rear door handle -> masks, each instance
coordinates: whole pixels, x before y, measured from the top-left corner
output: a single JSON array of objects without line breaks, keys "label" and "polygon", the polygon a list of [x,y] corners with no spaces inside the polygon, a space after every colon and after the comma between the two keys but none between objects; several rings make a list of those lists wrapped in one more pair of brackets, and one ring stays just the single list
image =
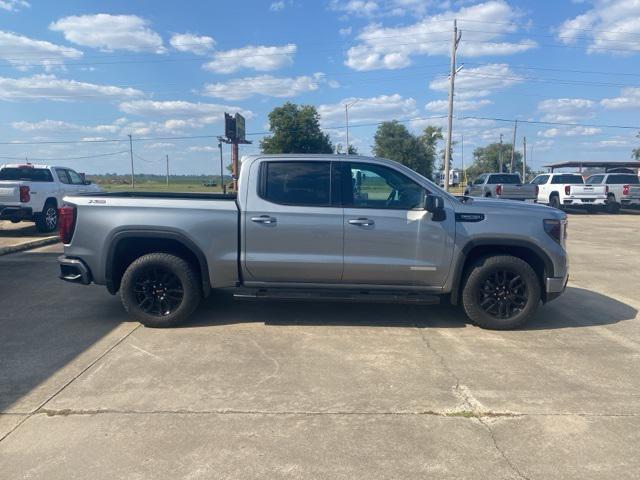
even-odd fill
[{"label": "rear door handle", "polygon": [[260,215],[262,216],[251,217],[251,221],[256,222],[254,223],[269,224],[273,224],[277,223],[277,219],[268,215]]},{"label": "rear door handle", "polygon": [[359,218],[355,219],[351,219],[347,222],[352,225],[361,226],[373,226],[375,223],[375,221],[371,219],[365,218]]}]

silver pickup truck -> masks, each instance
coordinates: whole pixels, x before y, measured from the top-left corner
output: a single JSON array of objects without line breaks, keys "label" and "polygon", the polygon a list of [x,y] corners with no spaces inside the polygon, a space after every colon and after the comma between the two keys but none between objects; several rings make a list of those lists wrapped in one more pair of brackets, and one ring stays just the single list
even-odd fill
[{"label": "silver pickup truck", "polygon": [[565,240],[567,222],[565,213],[545,206],[487,199],[457,199],[411,169],[389,160],[356,156],[314,155],[262,155],[243,158],[237,196],[209,194],[115,193],[66,197],[60,212],[60,233],[66,253],[59,259],[62,279],[72,282],[104,284],[112,295],[119,292],[125,309],[147,327],[170,326],[186,320],[212,289],[226,290],[242,296],[434,303],[444,297],[453,304],[461,303],[470,319],[484,328],[505,329],[521,326],[541,304],[562,294],[569,276]]},{"label": "silver pickup truck", "polygon": [[498,198],[502,199],[528,201],[537,202],[538,194],[538,186],[530,184],[523,184],[519,174],[515,173],[487,173],[479,176],[473,183],[469,183],[465,191],[465,195],[473,197]]}]

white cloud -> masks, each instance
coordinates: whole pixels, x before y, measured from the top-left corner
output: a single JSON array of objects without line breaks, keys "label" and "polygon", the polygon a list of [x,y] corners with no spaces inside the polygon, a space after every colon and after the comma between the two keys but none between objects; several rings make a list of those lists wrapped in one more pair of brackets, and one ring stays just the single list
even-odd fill
[{"label": "white cloud", "polygon": [[604,108],[611,109],[636,109],[640,108],[640,87],[628,87],[621,90],[621,96],[602,99],[600,103]]},{"label": "white cloud", "polygon": [[185,101],[165,101],[138,100],[134,101],[124,102],[119,105],[120,110],[125,113],[138,116],[161,117],[180,116],[204,119],[213,118],[211,122],[222,119],[225,112],[239,112],[244,115],[247,119],[253,118],[253,112],[234,106],[206,103],[197,103]]},{"label": "white cloud", "polygon": [[294,97],[303,93],[317,90],[322,82],[326,81],[323,73],[316,73],[311,76],[287,77],[276,77],[269,75],[265,75],[233,79],[228,81],[205,85],[203,94],[209,96],[234,100],[246,99],[254,95],[261,95],[280,98],[287,98]]},{"label": "white cloud", "polygon": [[21,69],[25,69],[31,65],[39,65],[49,69],[55,66],[61,66],[65,60],[72,60],[81,58],[83,53],[77,49],[54,44],[46,41],[32,39],[27,37],[10,32],[0,31],[0,58]]},{"label": "white cloud", "polygon": [[146,19],[133,15],[96,14],[92,15],[70,16],[62,18],[50,25],[50,30],[62,32],[67,40],[78,45],[100,49],[105,51],[124,50],[139,52],[147,52],[164,53],[165,50],[161,36],[148,27],[149,23]]},{"label": "white cloud", "polygon": [[296,44],[289,44],[282,46],[251,46],[225,51],[220,51],[213,54],[213,59],[203,65],[203,69],[217,73],[232,73],[241,69],[252,69],[258,71],[272,71],[293,64],[293,57],[297,50]]},{"label": "white cloud", "polygon": [[131,88],[123,88],[115,86],[102,85],[57,78],[55,75],[35,75],[30,77],[12,78],[0,77],[0,100],[30,100],[47,99],[55,101],[64,101],[81,100],[88,97],[96,99],[128,98],[142,96],[144,92]]},{"label": "white cloud", "polygon": [[[493,103],[491,100],[485,99],[481,99],[479,100],[457,100],[454,104],[455,112],[460,113],[478,110]],[[428,102],[424,107],[428,111],[436,113],[444,113],[448,112],[448,100],[437,100]]]},{"label": "white cloud", "polygon": [[342,36],[347,36],[351,35],[352,31],[352,27],[349,26],[349,27],[340,28],[339,30],[339,34]]},{"label": "white cloud", "polygon": [[213,49],[216,43],[214,39],[208,36],[201,36],[188,33],[182,34],[175,34],[171,36],[170,43],[173,48],[179,51],[193,53],[199,55],[204,55]]},{"label": "white cloud", "polygon": [[31,6],[29,2],[25,0],[0,0],[0,9],[8,11],[16,11],[20,10],[24,8],[30,8]]},{"label": "white cloud", "polygon": [[218,147],[210,146],[192,146],[187,149],[190,152],[218,152],[219,148]]},{"label": "white cloud", "polygon": [[[395,69],[404,68],[411,64],[413,56],[449,56],[451,40],[451,23],[450,18],[474,19],[474,23],[467,23],[468,28],[466,32],[464,19],[458,22],[463,32],[463,39],[459,48],[459,55],[467,57],[509,55],[534,48],[537,44],[528,38],[515,42],[504,40],[504,34],[517,32],[518,28],[515,22],[520,19],[520,14],[503,0],[492,0],[481,4],[460,8],[457,12],[449,11],[426,17],[412,25],[386,28],[378,24],[371,24],[362,30],[357,39],[362,42],[348,50],[345,64],[354,70]],[[483,23],[481,31],[477,26],[476,21]]]},{"label": "white cloud", "polygon": [[[456,99],[467,99],[477,97],[485,97],[491,95],[494,91],[504,89],[523,82],[524,78],[512,71],[507,64],[490,64],[475,68],[466,68],[462,70],[456,75],[455,90]],[[448,92],[449,86],[449,80],[445,75],[437,78],[429,83],[429,88],[436,91],[444,92]]]},{"label": "white cloud", "polygon": [[282,0],[278,1],[272,2],[269,8],[270,8],[270,10],[275,12],[283,10],[285,7],[285,2]]},{"label": "white cloud", "polygon": [[563,137],[586,136],[591,136],[599,134],[602,130],[600,128],[592,127],[574,126],[576,127],[572,127],[552,128],[542,131],[538,131],[538,136],[546,138]]},{"label": "white cloud", "polygon": [[634,36],[640,35],[640,2],[636,0],[591,0],[592,8],[581,14],[564,22],[557,30],[558,39],[566,44],[575,44],[587,37],[588,41],[587,49],[589,53],[597,53],[632,54],[632,51],[640,52],[640,47]]},{"label": "white cloud", "polygon": [[120,126],[114,124],[90,126],[55,120],[42,120],[44,121],[33,122],[21,121],[12,123],[11,126],[16,130],[27,133],[37,133],[41,134],[46,133],[91,133],[98,134],[115,133],[120,130]]},{"label": "white cloud", "polygon": [[350,122],[375,122],[396,119],[405,119],[408,117],[416,116],[418,112],[414,98],[405,98],[398,94],[391,95],[382,95],[377,97],[365,98],[347,98],[337,103],[320,105],[318,109],[321,119],[322,124],[328,126],[337,124],[342,125],[345,121],[345,104],[352,103],[352,105],[349,109],[349,116]]},{"label": "white cloud", "polygon": [[544,100],[538,103],[538,109],[543,115],[541,119],[544,121],[569,123],[594,117],[595,113],[594,109],[596,102],[587,99],[577,98],[559,98],[557,99],[550,99]]},{"label": "white cloud", "polygon": [[371,0],[330,0],[329,9],[349,15],[369,17],[375,15],[380,11],[380,7],[377,1]]}]

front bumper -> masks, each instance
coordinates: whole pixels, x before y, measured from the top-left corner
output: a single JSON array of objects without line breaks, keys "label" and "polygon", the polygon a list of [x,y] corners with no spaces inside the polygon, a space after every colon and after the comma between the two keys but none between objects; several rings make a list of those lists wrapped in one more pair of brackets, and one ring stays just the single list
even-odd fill
[{"label": "front bumper", "polygon": [[565,290],[569,279],[568,273],[563,277],[547,277],[545,280],[545,303],[553,300],[560,296]]},{"label": "front bumper", "polygon": [[87,285],[92,281],[91,271],[81,259],[70,258],[63,255],[57,258],[60,266],[60,273],[59,278],[72,283],[77,283]]},{"label": "front bumper", "polygon": [[33,212],[31,207],[13,206],[9,206],[0,204],[0,220],[31,220],[33,216]]}]

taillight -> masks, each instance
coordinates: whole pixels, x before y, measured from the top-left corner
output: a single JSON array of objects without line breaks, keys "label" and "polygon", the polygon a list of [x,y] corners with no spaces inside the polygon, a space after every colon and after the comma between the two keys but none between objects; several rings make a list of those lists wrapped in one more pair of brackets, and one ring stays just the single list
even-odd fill
[{"label": "taillight", "polygon": [[608,195],[609,191],[609,187],[608,184],[605,188],[605,191]]},{"label": "taillight", "polygon": [[500,184],[496,186],[496,195],[499,196],[502,194],[502,185]]},{"label": "taillight", "polygon": [[65,244],[70,244],[74,231],[75,227],[76,213],[76,208],[72,206],[64,205],[59,210],[58,224],[59,230],[59,237],[61,241]]},{"label": "taillight", "polygon": [[629,195],[630,189],[630,185],[624,185],[623,188],[623,195]]},{"label": "taillight", "polygon": [[19,188],[20,198],[20,202],[23,203],[28,203],[30,200],[30,187],[28,186],[20,186]]},{"label": "taillight", "polygon": [[571,190],[571,186],[570,185],[566,185],[565,188],[565,195],[570,195]]}]

